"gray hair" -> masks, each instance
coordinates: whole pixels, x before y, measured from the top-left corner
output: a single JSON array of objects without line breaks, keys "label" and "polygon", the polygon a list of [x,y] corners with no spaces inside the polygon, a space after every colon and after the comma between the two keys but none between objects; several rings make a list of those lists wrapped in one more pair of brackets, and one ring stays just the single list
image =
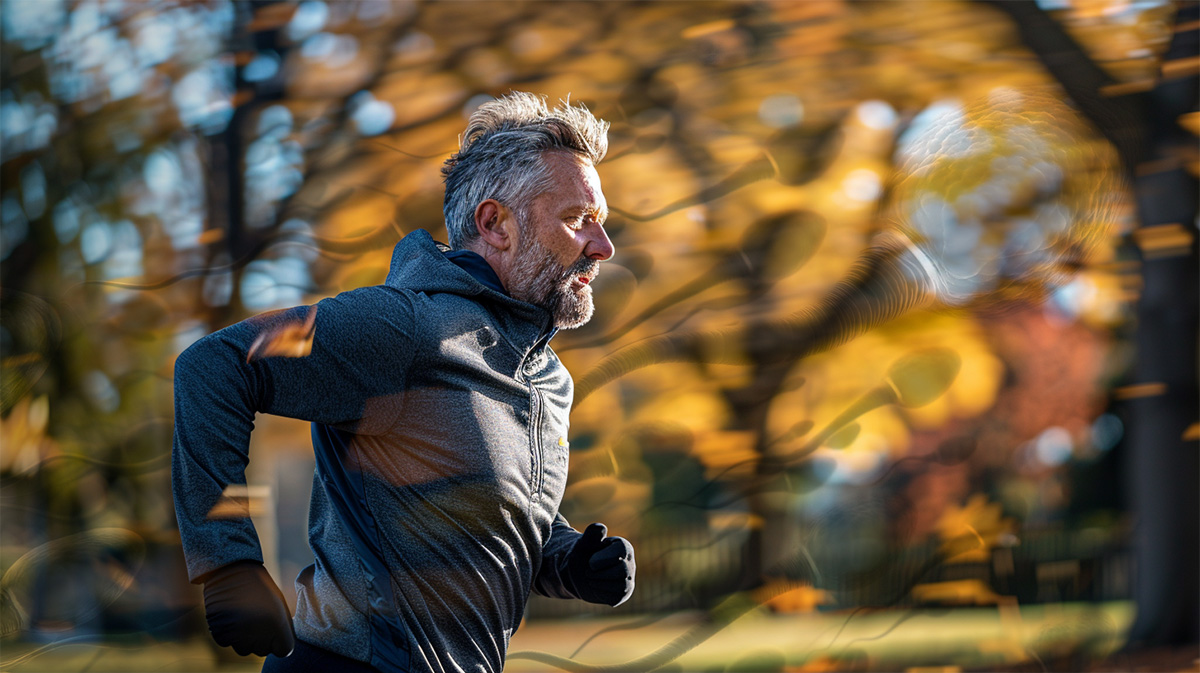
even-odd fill
[{"label": "gray hair", "polygon": [[460,149],[443,164],[442,173],[445,182],[444,213],[450,247],[460,249],[479,235],[474,222],[475,208],[484,200],[493,199],[513,209],[523,226],[529,202],[548,187],[551,173],[543,161],[545,153],[556,151],[570,152],[588,159],[594,164],[599,163],[607,152],[609,122],[597,119],[584,105],[572,106],[569,101],[561,101],[558,107],[549,110],[543,97],[524,92],[512,92],[506,96],[483,104],[470,117],[466,131],[460,137]]}]

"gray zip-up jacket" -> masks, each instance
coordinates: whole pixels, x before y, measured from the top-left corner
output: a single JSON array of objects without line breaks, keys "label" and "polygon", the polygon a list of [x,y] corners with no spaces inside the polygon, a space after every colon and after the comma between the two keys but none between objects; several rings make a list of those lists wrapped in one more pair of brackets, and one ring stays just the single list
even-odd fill
[{"label": "gray zip-up jacket", "polygon": [[[446,258],[426,231],[417,230],[397,244],[385,284],[346,292],[312,305],[264,315],[231,326],[197,341],[176,360],[173,491],[189,576],[194,581],[232,561],[263,559],[250,518],[217,515],[227,485],[243,484],[255,412],[312,420],[312,439],[317,461],[309,518],[309,540],[316,561],[297,576],[296,635],[303,640],[386,671],[501,671],[509,638],[520,623],[530,591],[562,598],[573,598],[561,579],[565,558],[579,536],[557,512],[568,475],[567,433],[573,381],[548,344],[554,333],[548,312],[485,286]],[[262,345],[287,325],[301,331],[308,317],[315,317],[309,354],[272,355]]]}]

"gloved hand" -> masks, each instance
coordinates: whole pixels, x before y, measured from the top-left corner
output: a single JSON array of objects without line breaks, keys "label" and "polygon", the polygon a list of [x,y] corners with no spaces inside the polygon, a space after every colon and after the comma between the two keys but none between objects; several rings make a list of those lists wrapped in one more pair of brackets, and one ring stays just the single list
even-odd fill
[{"label": "gloved hand", "polygon": [[629,541],[621,537],[606,537],[607,529],[604,524],[592,523],[585,530],[566,557],[564,577],[572,594],[587,602],[617,606],[626,601],[633,594],[636,569],[633,547]]},{"label": "gloved hand", "polygon": [[256,561],[237,561],[213,571],[204,581],[205,610],[209,629],[215,642],[223,646],[231,646],[240,655],[262,655],[273,654],[280,657],[287,657],[295,647],[295,640],[290,613],[283,595],[262,564]]}]

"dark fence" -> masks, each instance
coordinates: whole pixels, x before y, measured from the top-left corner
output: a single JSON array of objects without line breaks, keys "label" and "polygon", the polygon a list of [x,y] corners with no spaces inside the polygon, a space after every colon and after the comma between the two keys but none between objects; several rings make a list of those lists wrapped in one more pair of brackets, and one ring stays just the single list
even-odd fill
[{"label": "dark fence", "polygon": [[[995,546],[979,557],[949,554],[937,541],[898,549],[851,543],[793,550],[800,562],[788,564],[772,583],[751,592],[756,599],[764,602],[788,589],[808,585],[822,592],[819,610],[947,605],[984,605],[1014,599],[1020,604],[1057,602],[1125,600],[1131,598],[1131,554],[1123,534],[1056,530],[1027,532],[1004,546]],[[743,533],[714,534],[702,529],[681,529],[638,538],[638,586],[632,599],[620,608],[621,615],[710,609],[739,587],[747,535]],[[611,608],[533,596],[526,612],[530,619],[555,619],[583,615],[613,615]]]}]

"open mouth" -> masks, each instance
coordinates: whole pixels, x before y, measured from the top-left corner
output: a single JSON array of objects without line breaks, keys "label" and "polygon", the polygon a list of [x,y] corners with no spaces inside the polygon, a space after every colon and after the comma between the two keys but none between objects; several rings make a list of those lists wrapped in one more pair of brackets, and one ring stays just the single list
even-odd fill
[{"label": "open mouth", "polygon": [[572,286],[577,282],[581,288],[589,286],[595,279],[598,274],[598,265],[592,260],[583,260],[581,259],[566,269],[564,276]]}]

